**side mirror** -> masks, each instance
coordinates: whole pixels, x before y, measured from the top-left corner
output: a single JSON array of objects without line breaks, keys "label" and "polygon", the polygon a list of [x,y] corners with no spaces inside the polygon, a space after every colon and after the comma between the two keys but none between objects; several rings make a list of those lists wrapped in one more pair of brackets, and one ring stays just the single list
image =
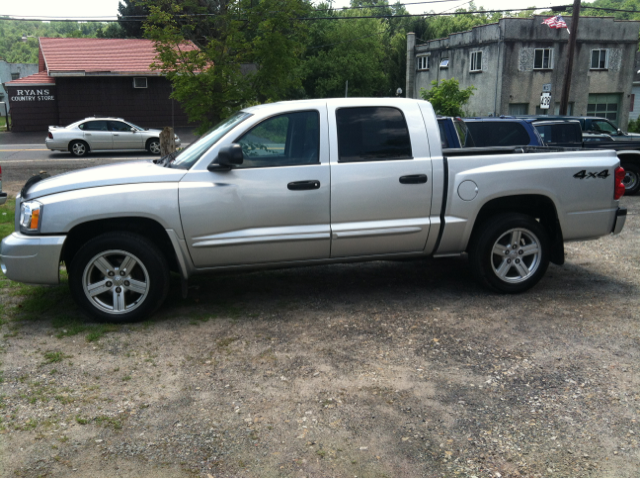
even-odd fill
[{"label": "side mirror", "polygon": [[137,132],[136,128],[133,128],[132,126],[131,131],[131,132],[136,133]]},{"label": "side mirror", "polygon": [[620,135],[622,135],[622,131],[619,127],[617,130],[617,134]]},{"label": "side mirror", "polygon": [[233,144],[229,146],[221,148],[216,159],[206,168],[210,171],[229,171],[234,166],[241,165],[243,162],[243,153],[241,145],[237,144]]}]

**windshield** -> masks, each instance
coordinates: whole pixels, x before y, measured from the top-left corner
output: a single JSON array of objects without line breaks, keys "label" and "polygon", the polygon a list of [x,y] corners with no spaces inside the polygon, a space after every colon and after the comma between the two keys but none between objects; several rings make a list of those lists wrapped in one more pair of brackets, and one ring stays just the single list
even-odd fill
[{"label": "windshield", "polygon": [[176,157],[175,161],[170,165],[172,168],[189,169],[193,166],[202,155],[233,128],[251,116],[251,114],[244,112],[238,112],[211,129],[199,139]]}]

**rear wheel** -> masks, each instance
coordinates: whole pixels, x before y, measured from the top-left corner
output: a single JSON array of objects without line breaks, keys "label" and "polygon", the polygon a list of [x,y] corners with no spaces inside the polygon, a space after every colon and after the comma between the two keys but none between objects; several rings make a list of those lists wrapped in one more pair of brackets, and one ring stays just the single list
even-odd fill
[{"label": "rear wheel", "polygon": [[69,146],[69,150],[74,156],[78,157],[82,157],[86,155],[88,153],[89,149],[88,144],[83,141],[73,141]]},{"label": "rear wheel", "polygon": [[169,284],[169,270],[166,260],[158,248],[150,241],[142,236],[125,232],[116,232],[101,235],[87,242],[74,257],[69,270],[69,282],[72,295],[76,301],[88,314],[101,321],[116,322],[137,321],[150,315],[161,305],[167,295]]},{"label": "rear wheel", "polygon": [[549,262],[549,243],[547,231],[532,217],[517,213],[506,213],[494,217],[479,226],[481,230],[473,239],[469,249],[469,258],[472,271],[474,275],[480,282],[494,290],[503,293],[519,293],[527,290],[537,284],[547,270]]},{"label": "rear wheel", "polygon": [[625,195],[633,195],[637,193],[640,189],[640,169],[637,165],[625,163],[626,164],[621,164],[625,171],[625,175],[623,181],[624,186],[625,184]]},{"label": "rear wheel", "polygon": [[148,152],[154,155],[159,155],[161,152],[159,139],[151,139],[147,141],[146,148]]}]

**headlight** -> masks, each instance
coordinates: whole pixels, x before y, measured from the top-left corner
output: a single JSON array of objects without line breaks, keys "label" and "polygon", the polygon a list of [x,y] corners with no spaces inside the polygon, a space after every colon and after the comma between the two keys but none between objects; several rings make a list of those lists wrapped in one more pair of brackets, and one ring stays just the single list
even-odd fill
[{"label": "headlight", "polygon": [[39,231],[42,217],[42,205],[36,201],[28,201],[21,204],[20,221],[20,230],[24,233],[33,233]]}]

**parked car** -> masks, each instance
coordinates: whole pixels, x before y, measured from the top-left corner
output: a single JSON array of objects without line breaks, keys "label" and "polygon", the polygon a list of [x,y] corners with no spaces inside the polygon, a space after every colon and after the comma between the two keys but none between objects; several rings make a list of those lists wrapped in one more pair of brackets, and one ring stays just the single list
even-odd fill
[{"label": "parked car", "polygon": [[511,118],[507,119],[503,118],[490,117],[482,118],[464,118],[465,124],[470,132],[476,147],[525,146],[539,146],[544,144],[537,131],[530,123],[523,120]]},{"label": "parked car", "polygon": [[539,152],[545,147],[501,147],[509,150],[495,155],[493,149],[459,148],[444,156],[437,121],[431,104],[423,100],[379,98],[345,98],[274,103],[246,108],[222,122],[171,161],[140,161],[88,168],[27,183],[16,199],[16,232],[3,239],[0,248],[0,264],[8,278],[22,283],[58,284],[60,263],[66,263],[72,297],[88,314],[105,321],[128,321],[146,317],[160,306],[168,293],[170,269],[181,274],[184,295],[188,278],[197,273],[389,259],[460,256],[467,252],[471,271],[481,284],[501,293],[520,293],[534,286],[545,275],[549,262],[564,263],[564,241],[587,240],[622,231],[627,210],[619,205],[624,174],[614,151]]},{"label": "parked car", "polygon": [[601,117],[585,116],[551,115],[518,115],[514,116],[502,116],[499,118],[511,118],[534,119],[539,121],[558,120],[576,120],[580,122],[583,132],[594,133],[602,133],[610,135],[614,141],[640,141],[640,134],[625,132],[612,123],[609,119]]},{"label": "parked car", "polygon": [[[154,129],[146,129],[138,126],[121,118],[101,117],[89,117],[64,127],[50,126],[45,143],[48,148],[54,151],[69,151],[75,156],[80,157],[84,156],[90,151],[141,150],[147,150],[150,154],[160,155],[160,145],[159,136],[162,130]],[[176,147],[180,147],[180,138],[175,134]]]}]

